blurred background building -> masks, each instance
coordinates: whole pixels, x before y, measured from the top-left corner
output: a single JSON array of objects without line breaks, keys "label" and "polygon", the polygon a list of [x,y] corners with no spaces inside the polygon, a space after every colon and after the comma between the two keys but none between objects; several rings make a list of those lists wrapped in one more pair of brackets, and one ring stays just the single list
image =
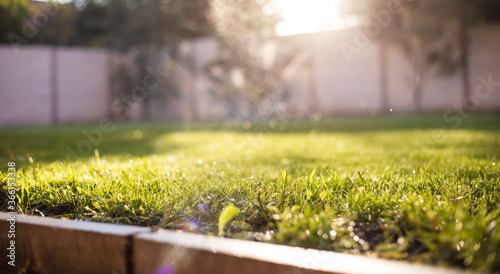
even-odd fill
[{"label": "blurred background building", "polygon": [[255,1],[204,0],[172,1],[98,0],[77,0],[64,3],[8,0],[0,0],[0,111],[0,126],[61,124],[99,121],[105,117],[121,121],[154,120],[197,121],[233,118],[257,120],[278,117],[290,119],[317,118],[325,116],[343,114],[377,115],[389,112],[404,113],[466,111],[500,111],[500,0],[467,1],[415,0],[330,1],[324,0],[302,1],[259,0]]}]

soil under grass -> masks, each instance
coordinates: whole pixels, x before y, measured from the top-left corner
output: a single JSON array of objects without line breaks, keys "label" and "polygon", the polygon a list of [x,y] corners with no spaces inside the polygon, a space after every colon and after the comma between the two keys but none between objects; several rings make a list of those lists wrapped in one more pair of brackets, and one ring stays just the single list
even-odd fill
[{"label": "soil under grass", "polygon": [[334,118],[315,122],[274,120],[268,123],[244,124],[233,123],[215,124],[119,124],[110,133],[98,132],[99,126],[65,126],[61,127],[2,129],[0,133],[0,210],[7,211],[7,162],[16,162],[18,213],[159,227],[217,235],[219,215],[226,205],[233,204],[241,211],[226,228],[224,236],[352,253],[373,254],[382,257],[500,272],[500,114],[476,114],[458,124],[445,122],[441,115]]}]

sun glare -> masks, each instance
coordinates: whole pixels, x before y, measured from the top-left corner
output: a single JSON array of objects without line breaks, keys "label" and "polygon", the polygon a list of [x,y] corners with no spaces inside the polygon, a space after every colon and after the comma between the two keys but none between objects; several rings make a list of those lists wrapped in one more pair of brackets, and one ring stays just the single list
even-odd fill
[{"label": "sun glare", "polygon": [[337,15],[339,15],[338,0],[274,0],[274,6],[283,18],[284,20],[278,23],[276,30],[277,35],[282,36],[293,35],[303,33],[311,33],[345,28],[344,27],[344,20]]}]

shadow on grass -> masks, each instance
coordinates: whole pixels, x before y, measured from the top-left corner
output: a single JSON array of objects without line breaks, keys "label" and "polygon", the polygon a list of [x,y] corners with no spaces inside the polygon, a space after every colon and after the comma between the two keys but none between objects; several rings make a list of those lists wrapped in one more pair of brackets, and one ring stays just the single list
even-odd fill
[{"label": "shadow on grass", "polygon": [[[24,128],[10,129],[2,131],[0,135],[2,141],[0,145],[0,160],[5,162],[10,161],[29,161],[30,157],[36,158],[37,162],[44,162],[74,160],[84,160],[90,157],[95,157],[94,150],[95,148],[100,155],[121,155],[125,156],[129,155],[138,157],[151,155],[157,153],[163,153],[179,149],[178,145],[168,144],[161,140],[161,137],[178,130],[168,126],[147,126],[122,124],[116,126],[116,129],[109,133],[98,132],[98,126],[89,125],[81,126],[41,127],[32,129]],[[94,132],[90,135],[85,135],[84,132]]]},{"label": "shadow on grass", "polygon": [[[178,143],[169,143],[165,141],[165,137],[176,132],[205,132],[209,131],[222,132],[277,134],[305,134],[310,132],[359,134],[370,132],[384,132],[443,129],[448,130],[460,129],[465,130],[492,131],[500,131],[500,112],[490,114],[473,114],[469,118],[458,119],[458,114],[452,119],[445,120],[441,114],[412,115],[393,115],[370,117],[357,116],[329,118],[313,122],[306,120],[296,120],[292,121],[275,119],[253,122],[241,120],[231,120],[220,122],[176,123],[143,123],[115,124],[116,128],[110,133],[102,133],[102,140],[95,132],[99,129],[98,125],[89,125],[3,129],[0,133],[0,158],[1,162],[16,161],[26,162],[31,156],[39,162],[44,162],[74,160],[84,160],[94,156],[94,148],[101,155],[118,155],[140,157],[155,154],[163,154],[183,149]],[[93,133],[91,137],[85,136],[84,131]]]}]

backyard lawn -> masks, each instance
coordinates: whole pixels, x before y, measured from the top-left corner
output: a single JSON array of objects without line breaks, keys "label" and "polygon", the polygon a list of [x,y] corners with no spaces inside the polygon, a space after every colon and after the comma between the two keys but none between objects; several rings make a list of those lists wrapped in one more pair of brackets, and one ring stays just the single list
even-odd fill
[{"label": "backyard lawn", "polygon": [[[470,117],[451,122],[439,115],[330,118],[314,122],[273,120],[267,123],[233,122],[206,124],[114,124],[102,131],[98,125],[0,129],[0,210],[8,211],[7,163],[15,161],[17,176],[17,212],[25,214],[176,229],[197,233],[269,242],[389,258],[491,271],[500,271],[500,114],[475,114]],[[232,204],[240,210],[219,234],[219,217],[224,208]]]}]

